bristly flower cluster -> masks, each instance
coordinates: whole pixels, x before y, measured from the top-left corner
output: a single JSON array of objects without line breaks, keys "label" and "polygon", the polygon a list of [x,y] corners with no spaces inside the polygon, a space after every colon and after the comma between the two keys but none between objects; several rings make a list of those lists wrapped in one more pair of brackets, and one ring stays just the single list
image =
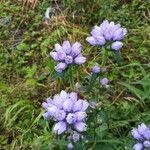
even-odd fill
[{"label": "bristly flower cluster", "polygon": [[73,141],[78,141],[80,137],[78,133],[86,131],[87,124],[86,126],[85,121],[87,115],[86,112],[85,112],[89,105],[89,104],[86,100],[80,99],[78,99],[77,93],[73,92],[69,93],[64,92],[66,91],[61,91],[60,94],[58,94],[54,95],[53,99],[49,98],[48,98],[46,103],[45,101],[42,105],[43,107],[46,111],[44,114],[44,118],[47,120],[53,119],[56,123],[53,130],[55,134],[57,134],[59,135],[66,131],[68,133],[69,133]]},{"label": "bristly flower cluster", "polygon": [[64,41],[62,45],[62,46],[59,44],[55,44],[55,48],[53,52],[50,52],[50,55],[55,61],[60,62],[55,66],[55,70],[59,73],[63,73],[61,72],[66,69],[69,64],[75,64],[80,65],[84,63],[85,63],[86,59],[87,58],[83,57],[81,53],[82,49],[82,45],[78,42],[77,42],[72,45],[71,45],[69,41]]},{"label": "bristly flower cluster", "polygon": [[140,126],[139,124],[138,127],[133,129],[131,132],[133,137],[134,137],[134,140],[135,138],[138,142],[139,143],[135,144],[133,148],[135,149],[133,150],[149,150],[150,148],[150,127],[146,126],[143,122]]},{"label": "bristly flower cluster", "polygon": [[127,32],[126,28],[122,28],[120,24],[116,24],[113,22],[109,22],[108,20],[104,20],[100,26],[94,26],[91,32],[91,34],[92,36],[86,38],[86,39],[90,44],[94,46],[96,45],[101,46],[105,45],[107,41],[112,41],[111,47],[112,49],[117,51],[121,49],[123,45],[123,43],[121,41],[125,36]]}]

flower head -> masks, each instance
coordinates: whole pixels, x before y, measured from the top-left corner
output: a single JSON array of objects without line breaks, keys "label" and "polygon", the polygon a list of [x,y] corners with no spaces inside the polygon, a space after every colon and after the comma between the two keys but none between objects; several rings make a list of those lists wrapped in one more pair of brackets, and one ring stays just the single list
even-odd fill
[{"label": "flower head", "polygon": [[150,148],[150,127],[147,126],[143,123],[140,125],[137,126],[139,127],[132,129],[131,133],[132,135],[139,143],[135,144],[133,148],[135,149],[133,150],[143,150],[149,148]]},{"label": "flower head", "polygon": [[55,134],[61,134],[66,131],[67,133],[70,129],[72,132],[71,131],[71,135],[73,131],[77,131],[71,136],[73,136],[73,140],[76,141],[80,137],[76,137],[78,136],[78,132],[82,132],[86,131],[86,127],[85,120],[87,115],[86,112],[85,112],[89,105],[89,104],[86,100],[80,99],[78,99],[77,93],[74,92],[68,93],[64,91],[61,91],[60,94],[58,94],[54,95],[52,99],[50,98],[47,99],[47,102],[43,102],[42,106],[46,111],[43,116],[47,120],[53,119],[56,123],[54,126],[53,130]]},{"label": "flower head", "polygon": [[94,26],[91,32],[91,36],[87,37],[86,40],[88,42],[92,45],[94,46],[96,45],[101,46],[105,45],[107,41],[117,42],[116,41],[118,42],[116,43],[113,43],[111,47],[113,48],[111,49],[118,50],[122,47],[122,43],[118,43],[119,41],[123,39],[127,33],[127,32],[126,28],[121,27],[121,25],[120,24],[116,24],[113,22],[109,22],[108,20],[104,20],[99,26]]},{"label": "flower head", "polygon": [[54,51],[50,52],[50,56],[56,61],[59,62],[55,67],[56,72],[60,73],[68,67],[68,65],[73,64],[81,65],[81,64],[85,63],[86,59],[81,53],[82,49],[82,45],[78,42],[77,42],[72,45],[71,45],[69,41],[64,41],[62,45],[62,46],[59,44],[55,44],[55,46]]}]

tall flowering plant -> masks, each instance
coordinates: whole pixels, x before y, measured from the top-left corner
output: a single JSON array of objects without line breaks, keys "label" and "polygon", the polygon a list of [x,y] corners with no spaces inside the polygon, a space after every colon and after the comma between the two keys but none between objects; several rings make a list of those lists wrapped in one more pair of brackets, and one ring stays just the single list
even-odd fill
[{"label": "tall flowering plant", "polygon": [[[47,98],[46,102],[43,102],[42,107],[45,109],[45,113],[43,115],[46,120],[55,122],[53,129],[53,133],[57,135],[66,135],[68,141],[69,141],[68,145],[68,149],[73,149],[74,147],[73,142],[80,142],[80,140],[84,138],[83,133],[87,131],[87,125],[91,135],[92,136],[94,133],[94,137],[87,137],[85,139],[87,142],[89,138],[96,140],[96,136],[100,134],[97,130],[99,131],[99,129],[103,121],[98,117],[101,110],[101,103],[96,100],[89,102],[86,100],[79,98],[76,92],[71,92],[61,91],[60,93],[56,94],[52,97]],[[93,88],[98,78],[99,82],[98,83],[108,91],[111,89],[109,85],[109,81],[102,73],[104,69],[107,56],[107,51],[104,47],[109,45],[111,50],[116,51],[114,52],[119,52],[123,45],[122,41],[128,31],[124,28],[122,28],[120,24],[116,24],[112,22],[106,20],[99,26],[95,26],[91,32],[91,36],[87,37],[86,39],[91,45],[95,46],[99,46],[104,48],[105,51],[102,63],[102,68],[97,64],[92,67],[90,73],[88,73],[88,84],[84,83],[81,87],[78,83],[76,90],[82,94],[89,94],[90,99],[93,95],[94,99],[99,99],[99,88]],[[61,45],[56,43],[54,50],[50,52],[50,56],[58,63],[54,68],[58,76],[61,75],[68,70],[70,70],[71,66],[75,66],[84,64],[86,62],[86,58],[82,54],[82,46],[78,41],[72,44],[68,41],[64,41]],[[66,80],[70,79],[70,85],[73,91],[76,85],[74,81],[72,69],[71,68],[71,73],[66,75],[68,75]],[[92,117],[88,124],[85,122],[89,120],[87,120],[87,110],[90,106],[94,110],[90,110],[88,114],[91,114]],[[107,119],[103,119],[104,124],[107,124]],[[106,117],[107,115],[104,111],[102,116]],[[94,89],[92,93],[91,91]]]}]

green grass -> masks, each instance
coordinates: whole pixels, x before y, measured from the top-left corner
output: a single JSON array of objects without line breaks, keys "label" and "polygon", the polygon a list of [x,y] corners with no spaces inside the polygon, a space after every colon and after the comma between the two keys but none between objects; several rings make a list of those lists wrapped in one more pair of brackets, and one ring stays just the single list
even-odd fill
[{"label": "green grass", "polygon": [[[134,141],[131,139],[130,131],[133,127],[143,122],[150,124],[150,72],[150,58],[149,45],[150,33],[149,21],[150,17],[148,13],[148,1],[136,0],[131,1],[125,0],[120,1],[112,0],[93,0],[90,2],[77,2],[74,0],[63,0],[60,4],[61,12],[57,11],[57,17],[48,27],[44,22],[44,14],[47,7],[51,6],[52,1],[40,1],[35,10],[22,9],[22,4],[7,0],[0,3],[0,96],[0,149],[10,149],[14,150],[23,149],[37,149],[41,150],[56,149],[63,149],[66,144],[62,137],[58,140],[52,132],[53,122],[48,123],[43,119],[42,114],[44,111],[41,107],[41,103],[49,96],[58,92],[62,89],[71,90],[67,78],[64,84],[61,84],[54,71],[54,62],[49,57],[49,53],[53,48],[54,44],[58,42],[61,43],[63,40],[68,39],[73,42],[80,41],[84,47],[83,53],[88,59],[85,65],[73,72],[74,82],[78,82],[82,85],[88,77],[89,70],[94,61],[101,64],[102,60],[101,49],[95,48],[91,49],[88,43],[85,42],[85,39],[88,35],[93,25],[100,23],[104,19],[106,19],[118,22],[128,29],[128,34],[124,41],[124,46],[122,50],[122,56],[123,60],[120,66],[116,64],[111,53],[107,63],[107,71],[104,75],[110,79],[110,83],[114,91],[114,95],[109,93],[103,89],[101,91],[97,88],[98,84],[93,89],[94,92],[89,93],[82,90],[78,92],[90,100],[96,99],[102,103],[101,109],[98,113],[98,118],[95,122],[102,124],[95,129],[98,135],[92,138],[93,130],[93,122],[89,117],[89,135],[88,140],[82,143],[86,149],[102,149],[115,150],[132,149]],[[76,145],[76,149],[82,149],[80,143]],[[9,23],[4,23],[7,19]]]}]

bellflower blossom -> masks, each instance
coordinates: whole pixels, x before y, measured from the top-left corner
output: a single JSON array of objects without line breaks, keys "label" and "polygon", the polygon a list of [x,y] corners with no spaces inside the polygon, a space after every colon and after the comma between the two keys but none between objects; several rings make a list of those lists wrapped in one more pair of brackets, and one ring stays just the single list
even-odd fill
[{"label": "bellflower blossom", "polygon": [[69,93],[64,92],[66,91],[61,91],[60,94],[56,94],[53,98],[48,98],[46,102],[43,102],[42,106],[46,111],[43,116],[47,120],[53,120],[56,122],[54,126],[53,131],[54,133],[59,135],[65,132],[70,133],[71,135],[71,139],[74,141],[78,141],[80,137],[79,133],[86,131],[87,125],[85,124],[85,120],[87,115],[86,112],[85,112],[89,105],[89,104],[86,100],[80,99],[78,99],[77,93],[73,92]]},{"label": "bellflower blossom", "polygon": [[150,127],[146,126],[143,122],[140,126],[139,124],[138,127],[133,129],[131,132],[131,133],[135,140],[136,139],[138,142],[138,143],[133,146],[134,150],[145,150],[150,149]]},{"label": "bellflower blossom", "polygon": [[106,86],[109,82],[110,81],[106,78],[104,78],[100,80],[100,84],[103,86]]},{"label": "bellflower blossom", "polygon": [[74,148],[72,143],[68,143],[67,148],[69,150],[73,150],[73,148]]},{"label": "bellflower blossom", "polygon": [[111,46],[112,49],[115,50],[120,50],[123,45],[122,41],[121,43],[120,41],[124,38],[127,33],[127,32],[126,28],[121,27],[121,25],[120,24],[116,24],[113,22],[109,22],[108,20],[104,20],[100,25],[101,26],[94,26],[91,32],[91,36],[87,37],[86,40],[88,42],[92,45],[94,46],[98,45],[99,46],[103,46],[109,41],[113,42]]},{"label": "bellflower blossom", "polygon": [[92,70],[93,75],[94,74],[100,73],[101,69],[98,65],[94,65],[96,66],[93,66],[91,72]]},{"label": "bellflower blossom", "polygon": [[60,73],[68,67],[68,65],[73,64],[81,65],[81,64],[85,63],[86,59],[87,58],[83,57],[81,53],[82,49],[82,45],[78,42],[77,42],[72,45],[71,45],[69,41],[64,41],[62,45],[62,46],[59,44],[55,44],[55,47],[54,51],[50,52],[50,56],[56,61],[59,63],[55,66],[55,70],[59,73]]}]

